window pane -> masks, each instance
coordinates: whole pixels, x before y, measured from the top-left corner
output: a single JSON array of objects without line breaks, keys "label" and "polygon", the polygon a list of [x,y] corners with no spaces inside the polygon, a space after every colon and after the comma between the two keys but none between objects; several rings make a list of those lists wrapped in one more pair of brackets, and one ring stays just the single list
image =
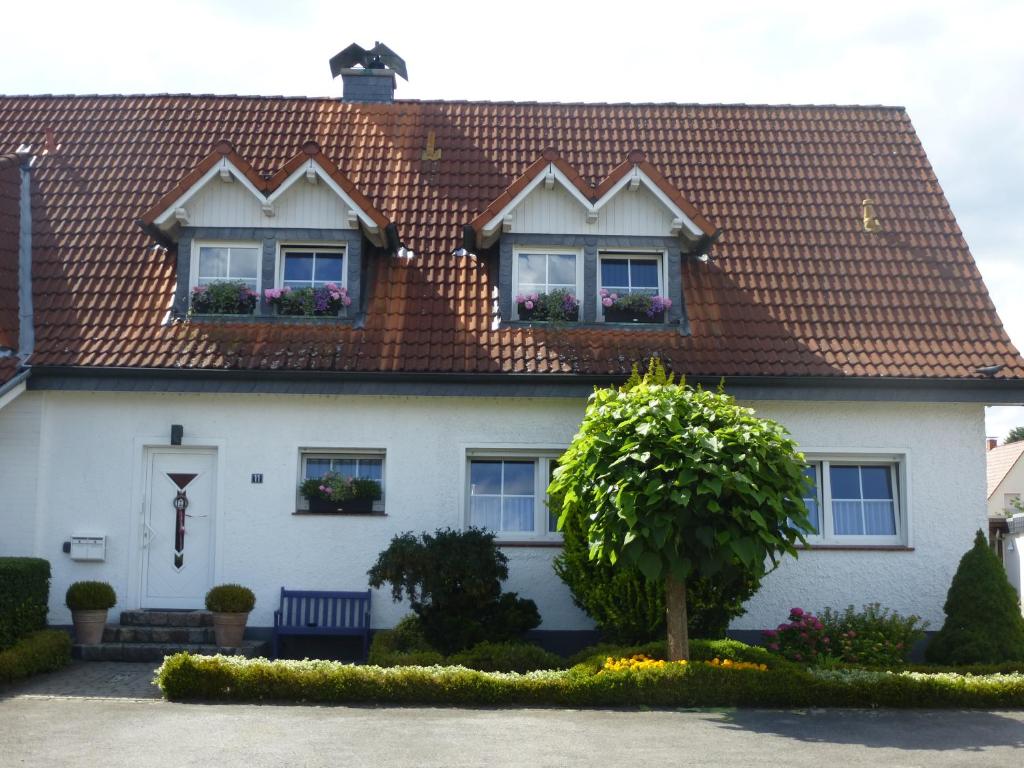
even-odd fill
[{"label": "window pane", "polygon": [[301,281],[310,282],[313,278],[313,255],[304,253],[288,253],[285,257],[284,281]]},{"label": "window pane", "polygon": [[471,525],[485,528],[495,531],[501,531],[501,496],[496,496],[471,496],[470,519]]},{"label": "window pane", "polygon": [[818,465],[812,465],[804,468],[804,476],[810,481],[810,488],[803,500],[807,509],[809,519],[815,533],[820,532],[818,493],[817,483]]},{"label": "window pane", "polygon": [[513,497],[503,497],[502,531],[508,531],[525,532],[532,531],[534,526],[534,499],[530,497]]},{"label": "window pane", "polygon": [[379,482],[382,481],[382,474],[383,460],[379,459],[362,459],[359,461],[358,476],[361,477],[376,480]]},{"label": "window pane", "polygon": [[230,248],[230,277],[255,281],[257,276],[258,264],[258,250],[254,248]]},{"label": "window pane", "polygon": [[833,509],[835,535],[860,535],[864,534],[862,518],[862,501],[833,501],[832,505]]},{"label": "window pane", "polygon": [[221,247],[201,247],[199,258],[199,277],[214,278],[225,278],[227,275],[228,249]]},{"label": "window pane", "polygon": [[831,491],[833,499],[861,499],[859,467],[853,466],[830,466]]},{"label": "window pane", "polygon": [[869,535],[896,535],[894,504],[890,501],[867,501],[863,503],[865,523],[865,533]]},{"label": "window pane", "polygon": [[548,279],[548,284],[575,285],[576,279],[576,256],[568,254],[555,254],[548,257]]},{"label": "window pane", "polygon": [[340,285],[342,281],[342,275],[343,255],[339,254],[317,254],[315,266],[315,282],[322,283],[332,282]]},{"label": "window pane", "polygon": [[328,459],[307,459],[306,466],[306,479],[319,479],[331,469],[331,461]]},{"label": "window pane", "polygon": [[501,493],[501,487],[502,461],[472,461],[471,466],[471,495],[493,494],[497,495]]},{"label": "window pane", "polygon": [[534,462],[524,462],[506,461],[504,465],[504,482],[503,493],[507,495],[513,495],[534,496],[535,492],[534,473]]},{"label": "window pane", "polygon": [[601,262],[601,283],[602,287],[629,287],[629,262],[625,259],[603,259]]},{"label": "window pane", "polygon": [[864,498],[869,499],[893,499],[890,468],[886,466],[863,466],[861,470]]},{"label": "window pane", "polygon": [[336,459],[334,461],[333,468],[335,472],[343,477],[349,478],[357,476],[357,459]]},{"label": "window pane", "polygon": [[519,254],[518,280],[520,284],[527,283],[545,285],[547,281],[546,270],[546,256],[542,254]]},{"label": "window pane", "polygon": [[631,260],[631,286],[634,288],[650,288],[657,289],[659,284],[658,279],[658,267],[657,262],[650,260]]}]

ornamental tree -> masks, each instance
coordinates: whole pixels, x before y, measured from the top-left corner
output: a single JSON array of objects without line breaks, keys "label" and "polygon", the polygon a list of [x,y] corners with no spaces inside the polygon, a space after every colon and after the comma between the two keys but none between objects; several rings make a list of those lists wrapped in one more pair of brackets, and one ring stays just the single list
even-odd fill
[{"label": "ornamental tree", "polygon": [[692,576],[725,584],[761,579],[786,554],[793,555],[811,526],[802,500],[805,488],[804,459],[785,429],[775,422],[757,417],[752,409],[739,406],[731,396],[674,383],[655,358],[642,378],[636,372],[624,386],[597,389],[590,397],[581,428],[561,458],[549,490],[560,511],[559,528],[575,513],[586,517],[591,558],[602,563],[637,568],[648,580],[664,580],[669,659],[688,659],[686,583]]},{"label": "ornamental tree", "polygon": [[1015,442],[1024,441],[1024,426],[1018,426],[1011,429],[1003,443],[1008,444]]}]

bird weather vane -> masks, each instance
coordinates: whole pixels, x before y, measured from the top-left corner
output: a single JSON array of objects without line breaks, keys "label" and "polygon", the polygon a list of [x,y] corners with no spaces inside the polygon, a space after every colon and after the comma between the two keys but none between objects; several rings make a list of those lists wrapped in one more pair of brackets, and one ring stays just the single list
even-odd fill
[{"label": "bird weather vane", "polygon": [[406,65],[403,59],[381,42],[377,41],[372,49],[367,50],[354,43],[343,50],[330,59],[330,65],[332,77],[336,77],[346,69],[361,66],[365,69],[390,70],[408,81]]}]

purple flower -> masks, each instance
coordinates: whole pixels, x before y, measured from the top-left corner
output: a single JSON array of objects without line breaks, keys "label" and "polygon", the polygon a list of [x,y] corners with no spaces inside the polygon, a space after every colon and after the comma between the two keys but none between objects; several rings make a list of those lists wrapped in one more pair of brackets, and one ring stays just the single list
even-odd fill
[{"label": "purple flower", "polygon": [[342,298],[342,301],[343,305],[347,307],[347,306],[351,305],[352,301],[347,295]]},{"label": "purple flower", "polygon": [[526,302],[526,298],[525,296],[521,294],[517,294],[515,298],[515,302],[518,304],[522,304]]},{"label": "purple flower", "polygon": [[525,301],[525,308],[529,310],[531,310],[535,307],[534,301],[530,300],[526,300],[528,301]]},{"label": "purple flower", "polygon": [[804,610],[798,607],[793,607],[790,612],[791,617],[802,617],[804,614]]},{"label": "purple flower", "polygon": [[605,307],[611,307],[614,302],[610,297],[606,296],[602,298],[602,305]]}]

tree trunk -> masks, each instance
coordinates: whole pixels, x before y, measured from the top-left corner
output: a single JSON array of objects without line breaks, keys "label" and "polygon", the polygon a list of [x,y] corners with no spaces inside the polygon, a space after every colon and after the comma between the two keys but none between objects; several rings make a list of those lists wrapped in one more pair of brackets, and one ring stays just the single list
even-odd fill
[{"label": "tree trunk", "polygon": [[666,615],[668,650],[668,661],[689,660],[688,629],[687,625],[688,621],[686,603],[686,583],[678,581],[670,573],[666,581]]}]

